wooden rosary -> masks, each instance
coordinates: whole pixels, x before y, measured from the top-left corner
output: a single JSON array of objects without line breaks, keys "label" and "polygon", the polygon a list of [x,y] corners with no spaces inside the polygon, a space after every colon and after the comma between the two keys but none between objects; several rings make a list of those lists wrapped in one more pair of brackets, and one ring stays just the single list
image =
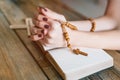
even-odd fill
[{"label": "wooden rosary", "polygon": [[[70,41],[69,35],[65,27],[67,27],[71,29],[72,30],[78,30],[77,27],[67,22],[63,22],[61,25],[63,33],[63,35],[67,43],[67,47],[71,50],[72,50],[72,52],[78,55],[79,54],[86,56],[89,54],[86,53],[81,51],[77,48],[78,49],[72,49],[71,45],[69,41]],[[94,32],[95,28],[95,21],[91,18],[89,19],[88,19],[91,23],[92,24],[92,28],[91,28],[90,32]]]}]

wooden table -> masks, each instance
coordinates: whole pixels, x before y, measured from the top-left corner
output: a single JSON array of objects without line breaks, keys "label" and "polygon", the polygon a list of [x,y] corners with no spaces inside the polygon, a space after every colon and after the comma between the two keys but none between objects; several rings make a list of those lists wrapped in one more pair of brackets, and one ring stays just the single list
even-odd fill
[{"label": "wooden table", "polygon": [[[36,7],[39,5],[46,7],[63,14],[67,17],[68,20],[74,20],[85,19],[85,17],[68,7],[59,0],[0,0],[0,80],[62,80],[61,76],[58,73],[44,56],[43,51],[37,44],[33,42],[27,37],[26,30],[20,29],[22,30],[11,30],[9,27],[10,24],[23,24],[23,21],[21,21],[27,17],[33,17],[34,14],[38,12],[36,12]],[[107,50],[107,51],[114,59],[114,67],[107,69],[97,73],[91,75],[80,80],[120,80],[120,53],[117,51],[113,51]]]}]

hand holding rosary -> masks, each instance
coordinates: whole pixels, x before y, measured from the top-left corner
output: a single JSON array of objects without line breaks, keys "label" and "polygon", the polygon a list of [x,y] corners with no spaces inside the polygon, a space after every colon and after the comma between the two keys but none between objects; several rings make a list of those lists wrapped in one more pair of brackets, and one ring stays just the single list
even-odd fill
[{"label": "hand holding rosary", "polygon": [[[66,27],[72,30],[78,30],[76,26],[73,25],[68,22],[65,21],[67,20],[63,20],[66,18],[63,17],[62,21],[60,16],[56,18],[54,15],[53,21],[59,22],[61,25],[63,36],[66,41],[67,47],[74,53],[78,55],[79,54],[86,56],[89,55],[87,53],[83,52],[77,48],[78,49],[73,49],[70,42],[70,38],[68,33]],[[44,35],[41,36],[41,33],[45,34],[45,30],[43,30],[43,29],[38,27],[34,27],[34,32],[33,30],[34,33],[32,37],[34,41],[41,40],[39,41],[43,41],[43,39],[47,39],[48,38],[44,38],[48,35],[50,34]],[[92,28],[91,26],[90,32],[94,32],[95,28],[95,21],[91,18],[89,19],[87,19],[91,22]],[[46,19],[44,15],[39,16],[44,18],[42,18],[44,22],[45,20],[47,22],[48,21],[47,17]],[[42,10],[46,12],[48,10],[45,10],[45,8],[41,8],[40,6],[39,10],[41,13],[41,9],[44,9]],[[42,21],[41,23],[43,23]],[[35,26],[37,26],[36,24]],[[40,20],[41,22],[41,19]],[[45,28],[45,25],[44,26]]]}]

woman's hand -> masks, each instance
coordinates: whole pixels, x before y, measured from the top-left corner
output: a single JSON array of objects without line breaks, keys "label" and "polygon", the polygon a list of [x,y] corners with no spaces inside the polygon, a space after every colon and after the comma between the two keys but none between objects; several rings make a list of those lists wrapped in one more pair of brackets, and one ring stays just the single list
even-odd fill
[{"label": "woman's hand", "polygon": [[60,14],[54,12],[47,8],[45,8],[39,7],[38,10],[40,14],[35,17],[35,19],[33,19],[35,25],[31,30],[33,35],[31,37],[33,41],[39,41],[43,44],[47,46],[62,47],[64,47],[66,44],[64,39],[62,30],[60,22],[63,21],[65,22],[66,20],[64,16]]}]

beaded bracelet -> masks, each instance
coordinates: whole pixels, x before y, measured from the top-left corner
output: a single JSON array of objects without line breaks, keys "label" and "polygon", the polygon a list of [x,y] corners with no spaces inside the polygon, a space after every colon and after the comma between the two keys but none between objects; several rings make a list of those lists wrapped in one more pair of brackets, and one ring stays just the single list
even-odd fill
[{"label": "beaded bracelet", "polygon": [[88,20],[90,21],[92,26],[90,30],[90,32],[94,32],[96,27],[96,25],[94,19],[90,18]]},{"label": "beaded bracelet", "polygon": [[[81,49],[76,48],[78,49],[72,49],[71,45],[69,41],[70,41],[69,35],[65,27],[67,27],[73,30],[78,30],[77,27],[67,22],[63,22],[61,25],[63,33],[63,35],[67,43],[67,47],[71,50],[72,50],[72,52],[78,55],[79,54],[86,56],[89,54],[86,53],[79,50]],[[94,20],[90,18],[89,20],[91,21],[92,27],[90,31],[90,32],[94,32],[95,28],[95,21],[92,21]]]}]

